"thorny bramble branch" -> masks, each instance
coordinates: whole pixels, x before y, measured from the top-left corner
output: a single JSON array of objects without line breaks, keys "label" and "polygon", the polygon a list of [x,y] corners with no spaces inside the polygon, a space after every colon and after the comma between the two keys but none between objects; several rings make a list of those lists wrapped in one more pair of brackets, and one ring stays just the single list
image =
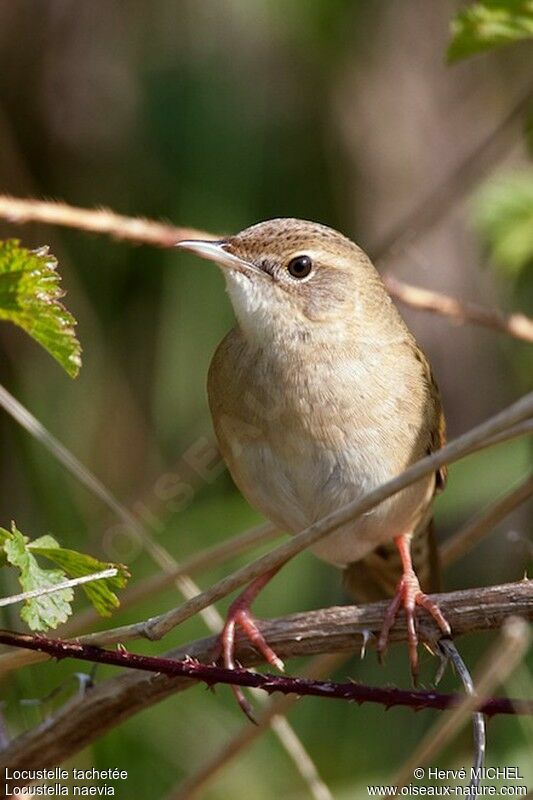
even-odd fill
[{"label": "thorny bramble branch", "polygon": [[[464,695],[365,686],[353,682],[341,683],[259,673],[240,668],[232,670],[209,664],[203,664],[191,658],[180,660],[134,654],[122,649],[108,651],[97,647],[59,640],[37,635],[22,634],[9,631],[0,631],[0,643],[45,652],[57,660],[68,658],[141,670],[176,677],[188,678],[203,682],[210,687],[220,684],[243,686],[262,689],[270,695],[275,692],[353,701],[359,704],[366,702],[378,703],[388,708],[395,706],[406,706],[415,710],[428,709],[447,710],[456,706],[464,700]],[[479,710],[488,716],[499,714],[533,714],[533,701],[515,700],[504,698],[491,698],[481,703]]]},{"label": "thorny bramble branch", "polygon": [[[7,767],[17,769],[49,767],[62,762],[129,717],[171,695],[197,685],[197,680],[181,676],[174,677],[135,670],[128,670],[95,686],[81,698],[77,697],[59,709],[55,715],[13,741],[0,755],[0,772]],[[296,614],[281,619],[264,621],[260,629],[281,657],[332,652],[353,652],[364,635],[379,631],[386,602],[362,606],[344,606]],[[478,630],[499,629],[507,617],[519,615],[528,620],[533,620],[533,581],[521,581],[517,583],[452,593],[436,596],[454,631],[454,636]],[[205,664],[211,662],[216,646],[216,637],[209,637],[168,652],[164,657],[184,661],[188,658]],[[259,664],[260,656],[240,637],[237,641],[237,655],[243,665]],[[419,621],[421,638],[434,642],[439,636],[431,619],[421,615]],[[406,638],[405,619],[399,618],[391,633],[391,640],[398,641]]]}]

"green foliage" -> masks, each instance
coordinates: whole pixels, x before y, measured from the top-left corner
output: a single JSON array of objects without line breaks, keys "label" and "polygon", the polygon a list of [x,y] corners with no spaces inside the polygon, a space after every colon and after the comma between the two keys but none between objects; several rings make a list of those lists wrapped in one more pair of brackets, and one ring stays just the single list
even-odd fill
[{"label": "green foliage", "polygon": [[[23,591],[29,591],[49,588],[65,580],[65,575],[63,571],[54,569],[50,570],[42,569],[29,549],[27,537],[23,536],[13,523],[11,532],[0,528],[0,535],[4,552],[8,562],[19,570],[19,580]],[[72,611],[70,603],[73,599],[73,591],[70,587],[48,594],[26,600],[21,611],[21,617],[27,624],[31,630],[44,630],[56,627],[67,620]]]},{"label": "green foliage", "polygon": [[61,547],[52,536],[43,536],[35,541],[29,546],[32,552],[47,559],[60,567],[69,578],[76,578],[101,571],[111,566],[115,567],[118,571],[116,576],[81,585],[81,587],[96,610],[102,616],[109,616],[120,604],[118,598],[112,589],[120,589],[125,587],[130,574],[125,565],[104,563],[89,555]]},{"label": "green foliage", "polygon": [[75,319],[59,301],[63,294],[60,288],[60,278],[56,270],[57,260],[49,254],[47,246],[33,251],[21,247],[17,240],[0,241],[0,319],[11,321],[23,329],[46,349],[61,365],[71,377],[77,377],[81,363],[81,347],[74,333]]},{"label": "green foliage", "polygon": [[488,181],[478,193],[474,200],[474,221],[487,246],[494,265],[508,277],[515,278],[527,268],[533,266],[533,169],[526,171],[501,175]]},{"label": "green foliage", "polygon": [[451,26],[452,39],[448,48],[447,57],[449,62],[454,62],[486,50],[533,37],[533,0],[484,0],[468,7],[457,14],[452,21]]},{"label": "green foliage", "polygon": [[[120,604],[113,589],[124,588],[130,573],[123,565],[102,562],[90,556],[71,550],[62,548],[50,534],[31,541],[19,531],[13,522],[11,532],[0,527],[0,547],[6,562],[19,570],[19,582],[24,592],[49,588],[64,582],[68,578],[74,578],[92,574],[113,566],[119,571],[115,577],[100,580],[82,585],[83,590],[98,613],[102,616],[108,616]],[[71,603],[74,597],[72,588],[59,589],[55,592],[26,600],[21,611],[21,618],[26,622],[30,629],[42,631],[53,628],[66,621],[72,612]],[[55,569],[44,569],[39,566],[36,556],[47,559],[59,567]]]}]

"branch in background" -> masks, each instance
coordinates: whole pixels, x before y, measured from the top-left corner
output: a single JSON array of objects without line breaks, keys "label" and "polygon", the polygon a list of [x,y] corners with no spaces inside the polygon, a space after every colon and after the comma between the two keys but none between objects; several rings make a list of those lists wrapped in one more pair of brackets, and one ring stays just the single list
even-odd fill
[{"label": "branch in background", "polygon": [[[278,718],[287,714],[300,698],[296,695],[285,695],[271,700],[263,710],[255,725],[244,724],[238,732],[224,744],[220,750],[206,760],[196,772],[188,776],[169,792],[165,800],[192,800],[198,796],[232,760],[259,738],[269,726],[275,728]],[[302,677],[310,679],[319,679],[330,674],[350,657],[345,654],[326,654],[314,658],[302,672]],[[315,785],[315,794],[323,800],[327,800],[328,796],[316,783],[316,779],[308,771],[313,767],[307,765],[307,783]]]},{"label": "branch in background", "polygon": [[403,251],[405,247],[426,233],[458,203],[484,174],[487,169],[494,169],[494,164],[509,151],[509,139],[513,145],[516,141],[516,132],[521,130],[524,118],[529,110],[533,93],[529,84],[502,120],[489,132],[483,141],[475,145],[472,150],[438,185],[434,187],[396,223],[392,227],[373,252],[374,259],[381,263]]},{"label": "branch in background", "polygon": [[[161,571],[142,580],[122,592],[120,599],[120,611],[123,611],[152,596],[162,589],[172,584],[173,580],[183,574],[195,573],[222,563],[228,558],[238,555],[252,547],[280,537],[281,533],[271,523],[264,523],[184,559],[176,569],[168,573]],[[4,677],[9,671],[45,660],[47,655],[18,649],[14,649],[0,654],[0,677]],[[100,617],[92,607],[87,607],[72,617],[58,631],[64,639],[86,630],[99,621]]]},{"label": "branch in background", "polygon": [[[121,649],[109,651],[88,645],[82,645],[37,635],[32,635],[0,630],[0,643],[45,652],[57,660],[66,658],[144,671],[202,682],[211,687],[221,684],[261,689],[270,695],[276,692],[286,695],[308,696],[353,701],[359,704],[366,702],[377,703],[386,707],[403,706],[416,710],[425,709],[448,710],[462,703],[463,695],[365,686],[354,682],[342,683],[259,673],[241,668],[229,669],[187,658],[180,660],[134,654]],[[480,704],[480,710],[491,717],[497,714],[533,714],[533,701],[511,700],[507,698],[491,698]]]},{"label": "branch in background", "polygon": [[[172,571],[179,566],[177,562],[158,542],[154,541],[140,521],[113,493],[107,486],[55,437],[14,397],[0,384],[0,405],[27,431],[35,438],[83,485],[106,505],[140,540],[148,553],[165,572]],[[180,574],[175,579],[177,588],[187,600],[198,594],[199,589],[186,574]],[[217,615],[215,610],[207,608],[201,612],[209,630],[220,629],[224,621]]]},{"label": "branch in background", "polygon": [[[4,388],[0,385],[0,405],[26,430],[39,440],[70,473],[95,495],[133,531],[142,543],[147,553],[161,569],[163,575],[171,575],[169,582],[174,584],[185,600],[190,600],[200,594],[200,589],[178,562],[160,543],[155,541],[149,532],[141,522],[82,462],[58,440],[26,409]],[[223,628],[224,620],[215,607],[206,607],[199,612],[209,631],[217,633]],[[289,723],[280,719],[277,726],[286,736],[295,739],[296,735],[290,729]],[[302,744],[300,750],[304,750]]]},{"label": "branch in background", "polygon": [[207,590],[178,607],[146,621],[124,626],[108,631],[83,637],[84,643],[103,644],[123,641],[144,636],[152,640],[161,638],[179,624],[246,583],[276,567],[281,565],[319,540],[341,525],[370,510],[383,501],[446,463],[450,463],[478,450],[515,435],[533,432],[533,394],[532,392],[503,411],[454,440],[441,449],[417,462],[397,477],[323,518],[285,543],[214,584]]},{"label": "branch in background", "polygon": [[533,343],[533,319],[517,313],[507,316],[496,310],[491,310],[472,302],[459,300],[447,295],[408,284],[390,275],[385,275],[384,280],[385,284],[391,295],[402,302],[414,308],[431,312],[450,317],[460,323],[468,322],[510,335],[515,338]]},{"label": "branch in background", "polygon": [[[136,713],[177,692],[187,689],[197,683],[191,679],[131,670],[96,686],[81,699],[76,698],[61,708],[56,715],[12,742],[8,748],[0,753],[0,769],[34,769],[56,765],[81,750],[104,733]],[[382,602],[362,607],[342,607],[302,613],[262,623],[260,629],[281,657],[330,652],[353,652],[355,643],[367,637],[369,632],[379,631],[387,603]],[[500,628],[507,616],[519,615],[528,620],[533,620],[533,581],[522,581],[518,583],[435,596],[450,622],[455,636],[472,631]],[[195,659],[207,664],[211,661],[216,645],[216,637],[210,637],[169,652],[164,657],[180,660]],[[237,655],[241,664],[250,665],[259,662],[260,656],[251,649],[248,642],[239,637],[237,641]],[[431,618],[425,615],[419,618],[420,637],[433,642],[440,634]],[[405,620],[401,617],[391,631],[391,641],[406,640]]]},{"label": "branch in background", "polygon": [[518,506],[530,498],[533,494],[533,476],[530,475],[514,489],[468,521],[465,525],[444,543],[439,549],[439,557],[441,565],[444,569],[457,560],[461,558],[482,540],[488,532]]},{"label": "branch in background", "polygon": [[[93,210],[70,206],[64,203],[15,198],[0,194],[0,218],[16,224],[35,222],[63,226],[90,232],[109,235],[120,240],[166,248],[171,247],[181,240],[192,238],[215,239],[215,234],[189,228],[184,228],[141,218],[127,217],[105,209]],[[481,325],[533,343],[533,320],[522,314],[513,314],[508,317],[495,310],[487,309],[474,303],[462,302],[446,295],[406,284],[389,275],[384,279],[391,294],[401,301],[415,308],[434,312],[460,321]],[[379,254],[388,253],[392,245],[404,244],[402,236],[395,232],[389,243],[379,249]],[[407,229],[409,240],[417,235],[417,230]]]},{"label": "branch in background", "polygon": [[[121,607],[122,611],[145,599],[171,583],[174,578],[183,573],[194,573],[220,563],[234,555],[237,555],[251,547],[279,537],[280,533],[271,523],[264,523],[193,555],[183,560],[180,567],[172,573],[161,572],[144,579],[121,594]],[[440,563],[445,568],[466,555],[473,548],[504,518],[533,495],[533,477],[527,477],[524,481],[502,498],[469,520],[439,548]],[[0,654],[0,677],[20,667],[46,660],[45,654],[17,649]],[[68,637],[85,630],[100,619],[91,606],[77,614],[61,627],[61,636]]]},{"label": "branch in background", "polygon": [[[39,440],[66,469],[90,491],[106,504],[111,511],[136,534],[149,555],[161,569],[163,575],[171,575],[169,582],[174,584],[185,600],[189,600],[200,594],[200,589],[171,554],[159,543],[154,540],[150,533],[141,522],[82,462],[58,440],[26,409],[4,388],[0,385],[0,405],[26,430]],[[207,607],[200,612],[209,631],[216,633],[222,629],[224,621],[215,607]],[[286,735],[296,738],[288,723],[280,720],[277,728],[283,728]]]},{"label": "branch in background", "polygon": [[62,226],[93,233],[108,235],[120,240],[129,241],[136,244],[144,244],[159,247],[171,247],[180,240],[192,238],[214,239],[215,235],[191,228],[177,227],[170,224],[148,220],[144,218],[123,216],[105,208],[94,210],[75,207],[62,202],[15,198],[0,194],[0,218],[15,224],[39,223]]},{"label": "branch in background", "polygon": [[[110,236],[122,240],[159,247],[170,247],[182,239],[193,238],[216,238],[213,234],[194,229],[179,227],[165,223],[121,215],[107,209],[92,210],[71,206],[61,202],[14,198],[7,195],[0,195],[0,218],[15,224],[38,223],[57,225]],[[435,222],[445,214],[454,202],[465,194],[489,163],[493,165],[496,158],[508,149],[508,136],[521,121],[530,104],[532,90],[528,87],[506,116],[487,136],[452,172],[442,184],[433,189],[430,194],[391,230],[376,250],[374,257],[381,261],[432,227]]]}]

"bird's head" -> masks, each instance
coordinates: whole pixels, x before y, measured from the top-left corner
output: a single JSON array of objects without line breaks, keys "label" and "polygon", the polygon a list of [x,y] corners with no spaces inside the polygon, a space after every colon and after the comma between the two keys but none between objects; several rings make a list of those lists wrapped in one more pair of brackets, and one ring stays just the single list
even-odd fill
[{"label": "bird's head", "polygon": [[289,218],[281,218],[258,223],[233,236],[214,241],[202,240],[185,240],[176,245],[207,259],[215,261],[223,270],[235,312],[241,327],[246,334],[262,337],[269,334],[282,335],[296,330],[305,335],[306,331],[343,326],[347,321],[356,319],[361,300],[361,288],[367,284],[375,282],[377,275],[370,261],[361,249],[337,231],[317,223]]}]

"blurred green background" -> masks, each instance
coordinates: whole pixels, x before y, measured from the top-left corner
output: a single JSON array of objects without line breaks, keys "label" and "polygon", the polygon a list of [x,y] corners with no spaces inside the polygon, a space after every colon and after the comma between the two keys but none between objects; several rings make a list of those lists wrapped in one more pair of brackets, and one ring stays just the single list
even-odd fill
[{"label": "blurred green background", "polygon": [[[106,206],[124,214],[161,218],[215,232],[236,231],[263,218],[288,215],[317,220],[342,230],[374,256],[411,211],[442,195],[442,184],[503,120],[523,95],[531,78],[531,48],[526,42],[448,67],[444,59],[455,3],[393,0],[181,0],[86,2],[0,2],[0,192],[57,199],[85,207]],[[137,247],[76,232],[33,225],[22,228],[0,223],[0,236],[18,236],[27,247],[48,244],[59,260],[69,307],[78,319],[85,360],[80,378],[73,383],[27,336],[8,325],[0,326],[0,380],[132,510],[152,520],[153,536],[179,560],[261,521],[236,492],[226,472],[203,481],[182,458],[190,446],[212,436],[205,395],[205,375],[215,346],[233,322],[218,270],[182,253]],[[506,227],[498,238],[493,214],[515,197],[517,181],[531,187],[531,174],[520,119],[502,138],[474,181],[460,179],[451,203],[408,244],[389,251],[381,266],[402,279],[506,310],[533,312],[532,246],[521,259]],[[168,700],[121,725],[74,759],[72,765],[127,768],[130,780],[116,786],[119,798],[160,798],[214,754],[245,722],[225,687],[212,694],[198,687]],[[0,525],[13,520],[32,537],[51,532],[65,545],[130,564],[134,582],[158,569],[104,507],[4,413],[0,417]],[[305,699],[289,715],[292,723],[336,798],[364,797],[366,782],[387,782],[437,716]],[[452,437],[531,389],[531,356],[525,345],[479,328],[450,325],[446,319],[402,309],[435,368]],[[531,462],[527,442],[518,439],[452,466],[447,492],[437,502],[438,535],[442,539],[526,474]],[[275,736],[267,732],[204,791],[205,798],[304,798],[308,791]],[[446,588],[469,587],[519,579],[528,565],[528,510],[524,507],[506,519],[484,543],[445,576]],[[257,612],[267,617],[344,602],[338,572],[305,553],[285,568],[257,602]],[[12,736],[36,723],[51,708],[20,702],[45,696],[79,667],[65,663],[24,668],[3,682],[4,713]],[[531,724],[497,717],[489,726],[489,764],[519,766],[531,781]],[[408,685],[406,652],[397,646],[382,669],[371,651],[363,663],[355,655],[335,676],[378,684]],[[177,591],[168,590],[113,618],[113,625],[141,619],[178,604]],[[468,729],[439,757],[439,766],[469,765],[472,754]],[[168,474],[194,488],[190,502],[178,505],[163,490]],[[473,668],[493,636],[464,639],[459,647]],[[205,634],[203,623],[195,619],[170,635],[164,648]],[[204,587],[252,556],[226,563],[198,577]],[[533,685],[524,667],[508,690],[532,697]],[[430,682],[435,660],[423,653],[424,681]],[[14,590],[10,574],[2,570],[3,594]],[[134,650],[159,653],[163,646],[137,643]],[[15,611],[6,611],[2,625],[19,626]],[[98,679],[114,672],[101,668]]]}]

